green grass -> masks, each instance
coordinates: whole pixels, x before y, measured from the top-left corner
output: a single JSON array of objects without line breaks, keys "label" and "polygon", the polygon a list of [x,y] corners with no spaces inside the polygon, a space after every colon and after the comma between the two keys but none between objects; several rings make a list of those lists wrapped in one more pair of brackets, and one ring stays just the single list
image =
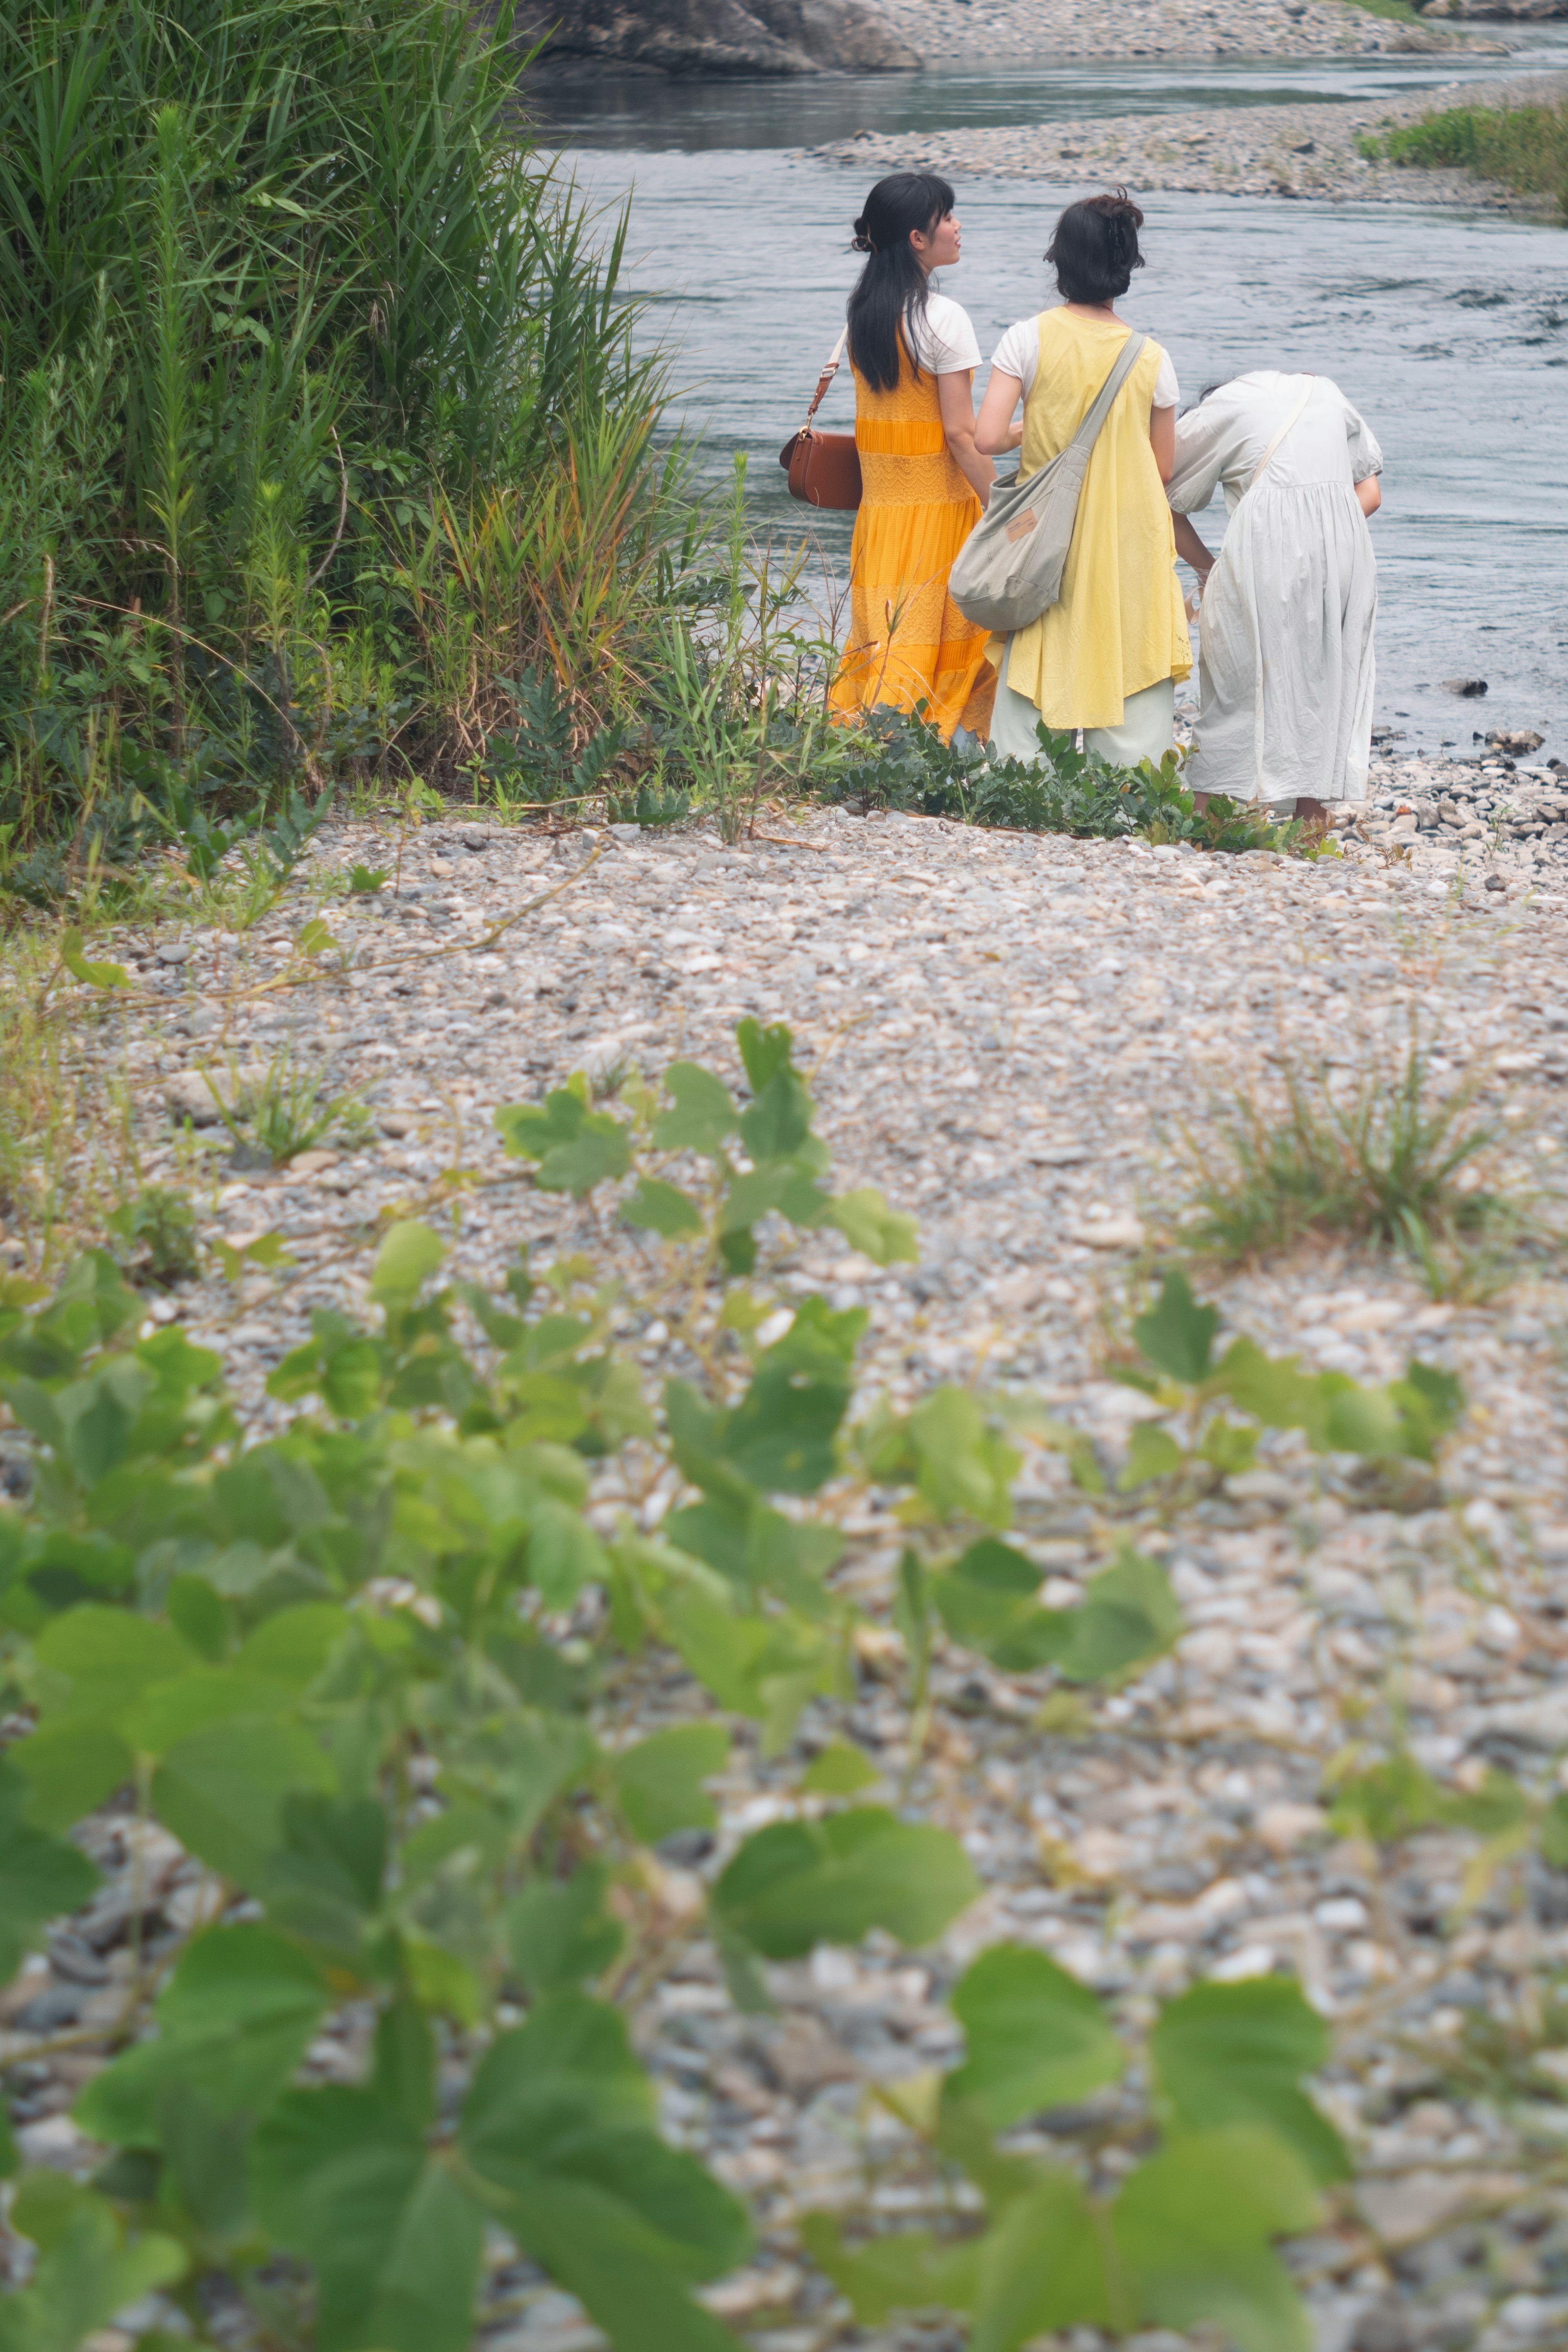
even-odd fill
[{"label": "green grass", "polygon": [[1406,0],[1347,0],[1347,4],[1361,13],[1423,27],[1426,31],[1441,33],[1448,28],[1425,17]]},{"label": "green grass", "polygon": [[1532,106],[1497,110],[1463,107],[1431,115],[1412,125],[1391,130],[1375,141],[1364,142],[1364,151],[1411,167],[1460,169],[1522,193],[1553,195],[1563,214],[1568,217],[1568,104]]},{"label": "green grass", "polygon": [[1463,1242],[1522,1238],[1531,1220],[1491,1173],[1504,1130],[1477,1109],[1479,1081],[1436,1093],[1424,1050],[1413,1033],[1400,1055],[1376,1055],[1346,1083],[1327,1067],[1287,1066],[1282,1108],[1241,1092],[1199,1131],[1186,1129],[1184,1143],[1193,1181],[1186,1238],[1200,1251],[1235,1261],[1287,1247],[1313,1234],[1396,1247],[1415,1258],[1433,1292],[1442,1293],[1464,1275]]}]

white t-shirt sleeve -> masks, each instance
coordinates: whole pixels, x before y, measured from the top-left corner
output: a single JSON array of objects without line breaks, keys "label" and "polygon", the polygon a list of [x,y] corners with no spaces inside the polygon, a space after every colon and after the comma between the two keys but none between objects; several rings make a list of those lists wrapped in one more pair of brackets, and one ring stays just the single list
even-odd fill
[{"label": "white t-shirt sleeve", "polygon": [[1384,463],[1383,454],[1376,438],[1354,407],[1345,402],[1345,420],[1353,481],[1357,483],[1382,473]]},{"label": "white t-shirt sleeve", "polygon": [[1225,387],[1176,420],[1175,467],[1166,488],[1168,502],[1174,513],[1189,514],[1207,509],[1233,454],[1234,423],[1233,405],[1225,396]]},{"label": "white t-shirt sleeve", "polygon": [[992,355],[992,369],[1019,379],[1026,395],[1031,388],[1039,368],[1039,332],[1037,320],[1031,318],[1011,325],[1005,332]]},{"label": "white t-shirt sleeve", "polygon": [[966,372],[980,365],[981,355],[975,331],[967,313],[956,301],[937,292],[929,294],[923,320],[916,314],[914,337],[916,356],[922,368],[938,375]]},{"label": "white t-shirt sleeve", "polygon": [[[1026,396],[1032,387],[1039,367],[1039,329],[1036,318],[1016,322],[1006,331],[992,355],[992,368],[1019,379]],[[1170,356],[1162,349],[1152,404],[1154,407],[1174,407],[1179,404],[1179,384]]]}]

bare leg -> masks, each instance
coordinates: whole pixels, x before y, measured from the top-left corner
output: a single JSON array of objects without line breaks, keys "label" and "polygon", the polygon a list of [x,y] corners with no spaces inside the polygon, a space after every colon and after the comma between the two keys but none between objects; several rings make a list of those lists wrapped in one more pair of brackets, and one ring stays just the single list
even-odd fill
[{"label": "bare leg", "polygon": [[1311,822],[1327,822],[1329,812],[1326,804],[1321,800],[1306,796],[1299,796],[1295,802],[1294,814],[1297,820]]}]

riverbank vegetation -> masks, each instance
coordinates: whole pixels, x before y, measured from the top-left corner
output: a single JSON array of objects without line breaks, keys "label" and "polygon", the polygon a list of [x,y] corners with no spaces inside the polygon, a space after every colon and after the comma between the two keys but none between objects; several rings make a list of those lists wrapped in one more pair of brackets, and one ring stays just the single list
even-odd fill
[{"label": "riverbank vegetation", "polygon": [[1494,109],[1459,107],[1431,115],[1364,142],[1363,151],[1371,158],[1385,157],[1399,164],[1429,169],[1461,169],[1523,194],[1542,194],[1554,197],[1563,217],[1568,219],[1568,101],[1552,106],[1526,106]]},{"label": "riverbank vegetation", "polygon": [[534,672],[574,711],[592,695],[625,698],[675,560],[680,453],[658,446],[660,362],[633,353],[616,234],[602,237],[530,152],[515,110],[516,55],[435,0],[257,0],[28,1],[1,19],[0,577],[0,814],[14,853],[65,844],[107,866],[210,806],[244,811],[331,782],[448,788],[474,768]]}]

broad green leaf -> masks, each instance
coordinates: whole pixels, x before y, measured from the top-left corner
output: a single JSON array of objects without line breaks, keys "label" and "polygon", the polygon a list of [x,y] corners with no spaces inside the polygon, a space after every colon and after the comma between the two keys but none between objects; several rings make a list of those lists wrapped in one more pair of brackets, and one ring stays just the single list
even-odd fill
[{"label": "broad green leaf", "polygon": [[1214,1382],[1239,1407],[1268,1428],[1304,1428],[1311,1437],[1322,1423],[1322,1402],[1315,1377],[1301,1374],[1299,1358],[1270,1359],[1249,1339],[1242,1337],[1230,1343],[1218,1369]]},{"label": "broad green leaf", "polygon": [[1167,1476],[1180,1470],[1186,1458],[1182,1448],[1167,1430],[1147,1421],[1135,1423],[1131,1434],[1126,1463],[1117,1481],[1118,1491],[1128,1492],[1156,1478]]},{"label": "broad green leaf", "polygon": [[280,1716],[291,1710],[294,1696],[283,1684],[225,1668],[205,1668],[147,1687],[123,1718],[124,1738],[143,1755],[161,1757],[188,1737],[237,1718]]},{"label": "broad green leaf", "polygon": [[160,2146],[160,2101],[170,2084],[191,2084],[217,2116],[260,2112],[285,2084],[307,2049],[332,1997],[323,1975],[298,1947],[266,1927],[247,1923],[210,1928],[188,1945],[156,2006],[160,2034],[126,2051],[87,2084],[73,2111],[84,2131],[120,2146]]},{"label": "broad green leaf", "polygon": [[1069,1637],[1057,1656],[1058,1669],[1064,1678],[1076,1682],[1106,1682],[1119,1679],[1173,1649],[1184,1628],[1183,1614],[1166,1571],[1158,1561],[1124,1547],[1115,1564],[1089,1581],[1079,1608],[1068,1612]]},{"label": "broad green leaf", "polygon": [[333,1777],[329,1762],[319,1741],[294,1721],[251,1718],[217,1725],[183,1740],[162,1759],[152,1780],[152,1803],[159,1817],[182,1843],[216,1872],[247,1888],[259,1885],[269,1856],[282,1840],[282,1804],[291,1791],[330,1789]]},{"label": "broad green leaf", "polygon": [[624,1942],[623,1928],[603,1909],[609,1874],[600,1865],[583,1864],[566,1881],[536,1880],[515,1897],[507,1911],[507,1933],[514,1962],[525,1988],[533,1995],[579,1989],[587,1979],[597,1977],[617,1958]]},{"label": "broad green leaf", "polygon": [[1340,1836],[1361,1836],[1377,1844],[1393,1843],[1440,1821],[1442,1813],[1442,1792],[1430,1774],[1409,1754],[1403,1750],[1364,1770],[1339,1780],[1329,1816],[1329,1828]]},{"label": "broad green leaf", "polygon": [[805,1087],[792,1068],[786,1066],[779,1067],[740,1117],[739,1133],[747,1151],[758,1168],[769,1161],[792,1159],[807,1142],[810,1133],[811,1102]]},{"label": "broad green leaf", "polygon": [[41,1828],[63,1832],[91,1812],[135,1772],[134,1758],[124,1738],[106,1725],[74,1715],[62,1720],[46,1722],[9,1750],[9,1760],[25,1775],[32,1791],[31,1819]]},{"label": "broad green leaf", "polygon": [[975,2310],[978,2294],[982,2239],[937,2241],[927,2231],[899,2231],[845,2245],[841,2218],[833,2212],[813,2211],[801,2217],[800,2237],[810,2258],[851,2304],[861,2326],[880,2328],[898,2312],[934,2309],[966,2312]]},{"label": "broad green leaf", "polygon": [[99,1725],[115,1726],[148,1685],[176,1678],[201,1662],[170,1625],[121,1610],[88,1602],[53,1620],[37,1637],[33,1653],[42,1674],[38,1693],[44,1717],[88,1717]]},{"label": "broad green leaf", "polygon": [[792,1068],[793,1033],[783,1023],[765,1026],[749,1015],[737,1025],[736,1035],[747,1077],[754,1096],[761,1096],[779,1073]]},{"label": "broad green leaf", "polygon": [[445,2162],[426,2153],[422,2137],[371,2091],[332,2087],[287,2093],[257,2133],[253,2161],[256,2209],[276,2242],[316,2268],[319,2303],[314,2338],[319,2352],[354,2352],[370,2346],[381,2352],[468,2352],[484,2234],[484,2212]]},{"label": "broad green leaf", "polygon": [[988,1537],[969,1547],[950,1570],[931,1579],[932,1596],[947,1633],[956,1643],[979,1651],[1009,1672],[1030,1673],[1058,1657],[1071,1637],[1072,1613],[1043,1609],[1040,1603],[1040,1571],[1018,1550]]},{"label": "broad green leaf", "polygon": [[9,1758],[0,1758],[0,1983],[9,1983],[37,1928],[47,1920],[69,1914],[89,1900],[99,1882],[99,1874],[83,1853],[20,1818],[29,1790]]},{"label": "broad green leaf", "polygon": [[668,1541],[715,1568],[749,1597],[762,1585],[810,1616],[823,1617],[830,1603],[821,1580],[841,1556],[845,1540],[835,1528],[793,1518],[755,1501],[741,1503],[721,1497],[689,1506],[668,1516],[662,1529]]},{"label": "broad green leaf", "polygon": [[1030,2190],[1009,2200],[996,2226],[979,2242],[970,2352],[1013,2352],[1033,2339],[1077,2326],[1109,2327],[1113,2314],[1096,2218],[1081,2183],[1067,2171],[1051,2167]]},{"label": "broad green leaf", "polygon": [[101,2199],[59,2174],[34,2174],[21,2184],[10,2218],[15,2230],[40,2245],[39,2257],[28,2287],[12,2290],[0,2303],[0,2352],[77,2352],[84,2341],[139,2298],[176,2282],[188,2268],[185,2252],[172,2238],[150,2232],[130,2240],[110,2208]]},{"label": "broad green leaf", "polygon": [[834,1439],[850,1401],[850,1389],[841,1381],[816,1380],[784,1361],[763,1359],[740,1402],[722,1419],[719,1444],[723,1457],[745,1481],[758,1488],[801,1496],[814,1493],[834,1474],[837,1465]]},{"label": "broad green leaf", "polygon": [[277,1682],[295,1695],[303,1695],[319,1678],[354,1622],[349,1612],[334,1603],[312,1601],[274,1612],[250,1633],[236,1655],[236,1670],[246,1675]]},{"label": "broad green leaf", "polygon": [[866,1807],[831,1815],[818,1822],[773,1822],[744,1842],[714,1886],[710,1903],[716,1918],[770,1959],[801,1958],[818,1942],[852,1944],[878,1927],[914,1948],[933,1942],[980,1891],[972,1865],[956,1838],[931,1826],[904,1823],[885,1809]]},{"label": "broad green leaf", "polygon": [[966,1391],[945,1386],[933,1391],[909,1416],[907,1429],[917,1464],[916,1481],[922,1498],[940,1519],[962,1514],[995,1528],[1006,1528],[1011,1518],[1010,1486],[1022,1459],[1002,1436],[988,1426],[978,1402]]},{"label": "broad green leaf", "polygon": [[721,1706],[754,1718],[762,1727],[762,1754],[770,1758],[787,1745],[802,1707],[811,1696],[841,1694],[843,1669],[841,1646],[827,1632],[796,1615],[737,1615],[727,1604],[692,1584],[671,1594],[663,1608],[664,1630],[685,1662]]},{"label": "broad green leaf", "polygon": [[1242,2126],[1182,2137],[1129,2175],[1112,2210],[1111,2227],[1133,2309],[1145,2324],[1184,2329],[1207,2320],[1229,2334],[1240,2352],[1310,2352],[1312,2333],[1287,2271],[1271,2250],[1272,2238],[1313,2228],[1320,2210],[1312,2179],[1294,2153],[1270,2132]]},{"label": "broad green leaf", "polygon": [[507,1155],[538,1161],[537,1184],[543,1190],[565,1190],[580,1199],[600,1181],[626,1175],[632,1163],[627,1127],[610,1113],[591,1111],[581,1095],[569,1087],[551,1091],[543,1105],[502,1106],[494,1113]]},{"label": "broad green leaf", "polygon": [[873,1188],[864,1188],[835,1196],[825,1221],[837,1228],[852,1246],[880,1266],[901,1263],[916,1264],[919,1258],[918,1223],[914,1217],[890,1211],[882,1193]]},{"label": "broad green leaf", "polygon": [[635,1836],[651,1845],[675,1832],[686,1828],[712,1829],[718,1823],[717,1807],[703,1787],[704,1780],[724,1771],[729,1759],[729,1737],[719,1725],[694,1723],[659,1731],[622,1752],[614,1759],[613,1770],[620,1802]]},{"label": "broad green leaf", "polygon": [[950,1996],[950,2005],[965,2029],[967,2053],[964,2064],[946,2079],[944,2102],[977,2102],[992,2129],[1000,2132],[1030,2114],[1074,2103],[1121,2076],[1125,2056],[1095,1994],[1044,1954],[1015,1944],[1000,1944],[985,1952],[965,1973]]},{"label": "broad green leaf", "polygon": [[858,1747],[847,1741],[834,1740],[818,1753],[797,1783],[800,1794],[841,1797],[856,1795],[883,1778],[883,1770]]},{"label": "broad green leaf", "polygon": [[1325,2064],[1331,2048],[1328,2030],[1292,1979],[1270,1975],[1234,1984],[1200,1983],[1166,2006],[1151,2037],[1150,2053],[1159,2092],[1182,2132],[1201,2132],[1235,2124],[1270,2127],[1285,2140],[1319,2182],[1349,2178],[1351,2167],[1339,2134],[1301,2089],[1301,2078]]},{"label": "broad green leaf", "polygon": [[1321,1427],[1312,1433],[1312,1442],[1319,1450],[1347,1453],[1375,1458],[1396,1455],[1402,1451],[1404,1420],[1387,1391],[1363,1388],[1343,1373],[1327,1372],[1318,1375],[1318,1384],[1323,1402]]},{"label": "broad green leaf", "polygon": [[676,1187],[660,1180],[643,1177],[621,1208],[623,1221],[636,1228],[651,1231],[668,1240],[703,1232],[703,1217],[695,1203]]},{"label": "broad green leaf", "polygon": [[1218,1307],[1198,1305],[1185,1275],[1178,1270],[1166,1276],[1157,1302],[1133,1322],[1133,1337],[1146,1360],[1170,1377],[1189,1386],[1204,1382],[1210,1370],[1213,1345],[1219,1319]]},{"label": "broad green leaf", "polygon": [[679,1061],[666,1069],[663,1082],[675,1107],[658,1119],[653,1129],[653,1142],[662,1150],[677,1151],[690,1150],[710,1158],[718,1156],[727,1137],[736,1132],[739,1113],[727,1087],[714,1074],[699,1065]]},{"label": "broad green leaf", "polygon": [[524,2247],[580,2299],[622,2352],[734,2352],[733,2340],[684,2291],[690,2282],[713,2278],[745,2257],[749,2236],[744,2210],[690,2156],[664,2146],[651,2127],[653,2096],[617,2012],[575,1993],[542,2000],[523,2028],[500,2037],[480,2063],[465,2107],[461,2136],[466,2158],[507,2198],[501,2214]]},{"label": "broad green leaf", "polygon": [[371,1278],[371,1296],[384,1304],[401,1307],[414,1298],[425,1281],[438,1271],[446,1255],[445,1244],[431,1228],[415,1221],[406,1220],[392,1224],[378,1249]]},{"label": "broad green leaf", "polygon": [[1450,1431],[1465,1409],[1464,1385],[1456,1374],[1413,1359],[1408,1361],[1402,1378],[1389,1385],[1388,1394],[1400,1412],[1405,1424],[1402,1452],[1417,1459],[1432,1460],[1437,1442]]}]

